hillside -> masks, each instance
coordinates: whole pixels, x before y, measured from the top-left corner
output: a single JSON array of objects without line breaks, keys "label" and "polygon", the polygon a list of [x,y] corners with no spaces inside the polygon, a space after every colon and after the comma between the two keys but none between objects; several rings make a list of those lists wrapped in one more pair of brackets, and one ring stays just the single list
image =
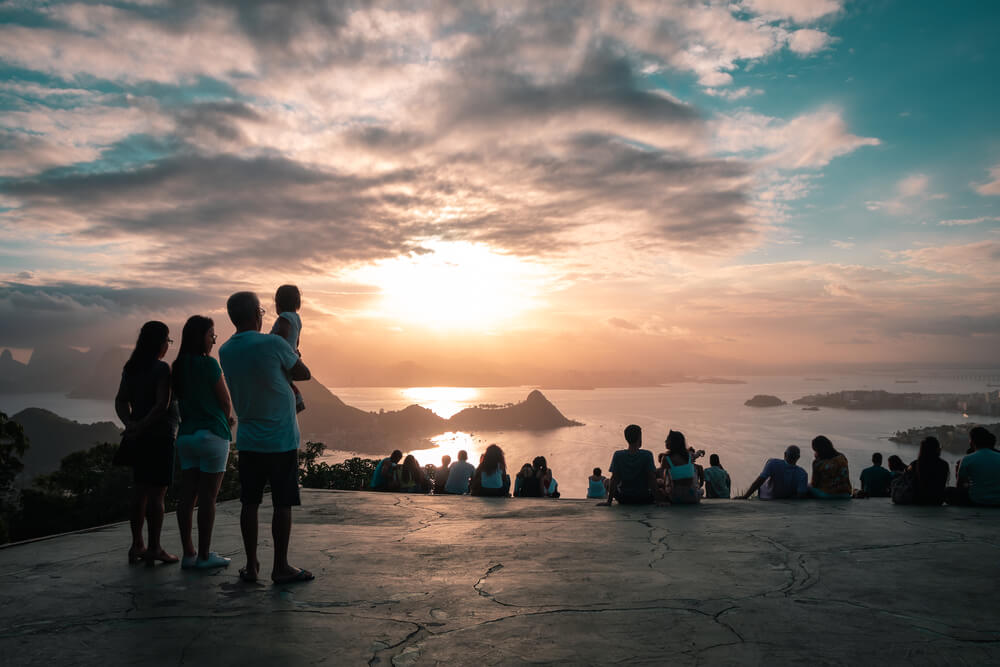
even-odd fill
[{"label": "hillside", "polygon": [[476,407],[464,409],[447,421],[451,429],[470,430],[544,430],[581,424],[568,419],[538,390],[533,390],[523,402],[505,408],[482,408]]},{"label": "hillside", "polygon": [[52,472],[57,469],[62,458],[71,453],[89,448],[97,444],[108,442],[119,443],[121,430],[113,422],[99,422],[91,424],[84,424],[64,418],[49,411],[39,408],[28,408],[11,416],[12,420],[20,424],[29,440],[30,445],[23,462],[25,467],[19,478],[20,485],[27,486],[35,476]]}]

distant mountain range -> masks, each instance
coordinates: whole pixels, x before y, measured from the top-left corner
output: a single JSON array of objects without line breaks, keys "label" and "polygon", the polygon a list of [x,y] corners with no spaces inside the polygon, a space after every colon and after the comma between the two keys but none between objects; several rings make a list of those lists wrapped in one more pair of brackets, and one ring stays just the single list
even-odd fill
[{"label": "distant mountain range", "polygon": [[0,351],[0,393],[64,392],[75,398],[113,398],[117,390],[122,368],[129,355],[129,350],[120,347],[84,352],[68,347],[40,346],[34,350],[27,364],[16,361],[9,350]]},{"label": "distant mountain range", "polygon": [[[347,405],[316,380],[299,384],[307,404],[307,410],[298,416],[303,440],[322,441],[331,449],[374,453],[396,448],[409,449],[423,438],[448,431],[545,430],[580,424],[567,418],[537,390],[531,392],[523,402],[503,407],[470,407],[446,419],[423,407],[413,405],[398,411],[367,412]],[[70,420],[44,409],[31,407],[12,415],[10,419],[21,424],[29,440],[29,448],[23,460],[25,467],[18,480],[21,485],[29,485],[34,476],[54,472],[65,455],[106,442],[117,443],[120,439],[120,427],[112,422],[85,424]]]},{"label": "distant mountain range", "polygon": [[82,424],[40,408],[28,408],[11,416],[11,420],[20,424],[29,440],[29,448],[23,460],[24,469],[19,477],[20,484],[27,486],[36,475],[51,473],[58,469],[62,458],[74,452],[86,449],[105,442],[119,443],[121,430],[118,425],[111,422],[99,422],[91,424]]}]

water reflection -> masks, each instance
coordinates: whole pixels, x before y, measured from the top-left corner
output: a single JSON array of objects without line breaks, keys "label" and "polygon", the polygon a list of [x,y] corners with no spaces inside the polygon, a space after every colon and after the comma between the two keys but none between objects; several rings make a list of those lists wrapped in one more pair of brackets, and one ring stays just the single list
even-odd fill
[{"label": "water reflection", "polygon": [[463,409],[474,405],[473,401],[478,398],[480,394],[478,388],[468,387],[450,387],[439,386],[435,387],[412,387],[401,390],[401,394],[410,402],[429,409],[441,417],[447,419]]},{"label": "water reflection", "polygon": [[464,432],[447,432],[429,439],[435,447],[410,451],[422,465],[429,464],[440,465],[441,456],[450,455],[453,461],[458,461],[458,451],[465,450],[468,454],[468,461],[474,465],[478,464],[480,455],[490,443],[483,438]]}]

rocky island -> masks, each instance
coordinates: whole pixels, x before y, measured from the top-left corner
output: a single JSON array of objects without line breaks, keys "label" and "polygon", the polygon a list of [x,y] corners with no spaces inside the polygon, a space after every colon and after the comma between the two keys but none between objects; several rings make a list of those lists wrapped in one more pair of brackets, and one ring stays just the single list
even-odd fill
[{"label": "rocky island", "polygon": [[797,405],[862,410],[916,410],[954,412],[992,416],[1000,416],[1000,392],[992,391],[969,394],[931,393],[894,393],[881,390],[851,390],[831,393],[807,395],[792,402]]},{"label": "rocky island", "polygon": [[745,406],[762,408],[783,406],[787,404],[786,402],[775,396],[762,394],[758,394],[744,403]]},{"label": "rocky island", "polygon": [[1000,438],[1000,423],[986,424],[967,423],[969,424],[948,425],[914,428],[903,431],[898,431],[888,439],[892,442],[917,446],[924,439],[928,437],[936,437],[945,451],[956,454],[965,454],[969,446],[969,432],[973,427],[982,426]]}]

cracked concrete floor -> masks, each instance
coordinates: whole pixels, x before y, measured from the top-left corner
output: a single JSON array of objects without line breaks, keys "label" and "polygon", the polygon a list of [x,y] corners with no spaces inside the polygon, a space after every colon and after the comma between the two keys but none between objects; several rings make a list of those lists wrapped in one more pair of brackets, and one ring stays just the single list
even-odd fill
[{"label": "cracked concrete floor", "polygon": [[[709,501],[698,507],[658,508],[597,507],[594,501],[473,498],[305,491],[293,527],[292,562],[316,573],[316,582],[282,586],[243,584],[236,578],[241,556],[237,503],[220,504],[213,548],[235,560],[230,568],[207,574],[166,566],[126,566],[128,527],[123,524],[0,549],[0,664],[209,664],[447,664],[596,663],[703,664],[1000,664],[1000,612],[997,581],[1000,511],[893,506],[883,498],[836,503]],[[166,520],[164,544],[179,549],[173,515]],[[264,578],[271,553],[269,530],[261,529]],[[261,522],[271,519],[266,498]]]}]

